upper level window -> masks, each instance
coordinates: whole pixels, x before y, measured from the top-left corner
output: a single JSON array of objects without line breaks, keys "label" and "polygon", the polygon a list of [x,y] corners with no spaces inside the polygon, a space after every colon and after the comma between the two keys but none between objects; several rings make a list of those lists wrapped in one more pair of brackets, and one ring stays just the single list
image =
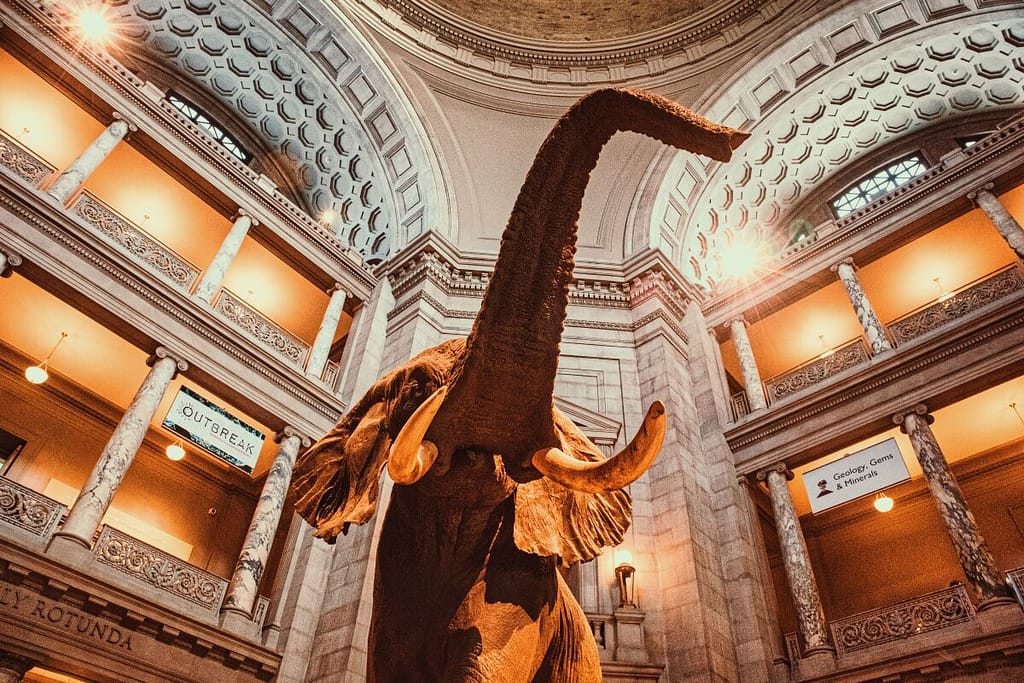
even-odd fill
[{"label": "upper level window", "polygon": [[836,216],[841,218],[866,205],[875,199],[893,190],[926,171],[927,167],[920,155],[915,154],[902,159],[874,172],[845,191],[831,202],[831,206]]},{"label": "upper level window", "polygon": [[173,91],[167,93],[167,100],[177,109],[189,119],[195,123],[234,156],[247,165],[253,156],[239,145],[232,137],[228,135],[224,128],[216,122],[202,110]]}]

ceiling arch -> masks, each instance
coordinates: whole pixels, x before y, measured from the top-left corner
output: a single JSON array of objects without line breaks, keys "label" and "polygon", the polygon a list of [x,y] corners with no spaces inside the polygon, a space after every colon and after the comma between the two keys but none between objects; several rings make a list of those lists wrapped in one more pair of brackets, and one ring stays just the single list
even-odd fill
[{"label": "ceiling arch", "polygon": [[790,210],[855,161],[900,137],[952,115],[1024,105],[1024,22],[1020,18],[1021,2],[997,11],[972,9],[965,4],[944,3],[941,10],[921,12],[920,3],[904,2],[860,12],[843,11],[816,24],[825,32],[814,41],[798,35],[767,55],[763,55],[705,108],[705,115],[753,133],[728,164],[706,163],[692,155],[674,154],[664,168],[651,209],[649,240],[668,252],[684,274],[705,285],[714,281],[719,270],[716,255],[742,236],[764,238],[781,228]]},{"label": "ceiling arch", "polygon": [[292,188],[312,216],[330,223],[340,238],[372,262],[384,259],[428,227],[447,223],[425,199],[436,195],[437,172],[412,109],[386,67],[353,29],[317,3],[261,3],[251,6],[207,0],[114,0],[111,4],[128,38],[116,51],[117,57],[145,77],[147,65],[157,62],[228,110],[277,156],[267,165],[288,169]]}]

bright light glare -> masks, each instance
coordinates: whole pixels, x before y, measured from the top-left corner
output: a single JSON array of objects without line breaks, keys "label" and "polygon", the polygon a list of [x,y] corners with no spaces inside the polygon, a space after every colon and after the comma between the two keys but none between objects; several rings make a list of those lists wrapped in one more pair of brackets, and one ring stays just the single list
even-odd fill
[{"label": "bright light glare", "polygon": [[761,250],[753,245],[738,243],[724,249],[720,254],[722,277],[727,278],[733,277],[744,278],[754,274],[762,264],[763,260]]},{"label": "bright light glare", "polygon": [[629,550],[620,548],[615,550],[614,557],[616,566],[627,565],[632,565],[632,557]]},{"label": "bright light glare", "polygon": [[167,446],[165,452],[168,458],[173,461],[179,461],[185,457],[186,452],[180,442],[177,441]]},{"label": "bright light glare", "polygon": [[894,505],[894,500],[883,493],[879,493],[874,502],[874,506],[876,510],[883,513],[891,511]]},{"label": "bright light glare", "polygon": [[112,24],[105,7],[91,5],[82,8],[77,15],[77,27],[79,32],[84,39],[93,43],[101,43],[107,40],[112,32]]},{"label": "bright light glare", "polygon": [[48,371],[41,365],[27,367],[24,374],[28,382],[35,384],[43,384],[48,378]]}]

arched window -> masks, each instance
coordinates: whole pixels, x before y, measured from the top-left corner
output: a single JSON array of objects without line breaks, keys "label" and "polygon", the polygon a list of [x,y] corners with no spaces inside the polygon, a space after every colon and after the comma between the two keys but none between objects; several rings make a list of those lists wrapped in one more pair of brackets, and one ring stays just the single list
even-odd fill
[{"label": "arched window", "polygon": [[836,217],[841,218],[866,205],[875,199],[893,190],[926,171],[927,166],[919,154],[915,153],[875,171],[845,191],[829,203]]},{"label": "arched window", "polygon": [[252,155],[238,144],[232,137],[228,135],[225,129],[202,110],[173,91],[169,91],[166,97],[167,101],[208,134],[234,156],[247,165],[252,160]]}]

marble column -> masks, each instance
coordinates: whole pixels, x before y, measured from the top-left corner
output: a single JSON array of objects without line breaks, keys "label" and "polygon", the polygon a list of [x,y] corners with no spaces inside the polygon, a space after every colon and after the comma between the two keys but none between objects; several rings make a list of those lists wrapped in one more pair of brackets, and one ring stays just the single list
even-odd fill
[{"label": "marble column", "polygon": [[231,228],[221,244],[210,265],[205,269],[195,290],[195,296],[206,303],[210,303],[215,292],[220,288],[227,271],[238,252],[251,227],[260,224],[250,214],[240,209]]},{"label": "marble column", "polygon": [[793,478],[793,474],[783,463],[757,473],[757,479],[767,482],[782,554],[783,563],[796,611],[799,626],[805,645],[805,655],[833,650],[828,641],[825,617],[805,541],[786,483]]},{"label": "marble column", "polygon": [[87,548],[91,548],[93,536],[144,439],[154,414],[170,383],[177,373],[188,369],[187,363],[173,358],[164,347],[158,347],[155,352],[147,361],[151,369],[113,433],[71,509],[63,526],[53,535],[71,540]]},{"label": "marble column", "polygon": [[329,291],[330,299],[311,349],[306,368],[307,375],[318,379],[322,376],[328,357],[342,314],[344,305],[348,295],[341,285],[336,283]]},{"label": "marble column", "polygon": [[729,322],[733,342],[738,357],[745,390],[748,398],[750,412],[767,408],[767,403],[761,379],[746,330],[746,323],[741,317]]},{"label": "marble column", "polygon": [[0,649],[0,683],[18,683],[23,680],[24,674],[35,666],[35,662],[24,656],[6,651]]},{"label": "marble column", "polygon": [[925,405],[917,404],[908,413],[893,415],[893,422],[900,425],[902,432],[908,435],[959,561],[970,584],[983,606],[1011,600],[1003,575],[996,567],[992,555],[978,529],[977,524],[938,444],[929,426],[934,420]]},{"label": "marble column", "polygon": [[1024,229],[1006,209],[992,191],[993,186],[990,182],[979,189],[968,194],[969,198],[977,204],[991,221],[996,229],[1016,254],[1019,259],[1024,260]]},{"label": "marble column", "polygon": [[290,427],[286,427],[274,437],[280,446],[269,471],[246,536],[223,602],[222,612],[234,612],[244,615],[246,619],[250,618],[257,598],[259,585],[275,536],[291,478],[294,464],[300,447],[308,447],[311,443]]},{"label": "marble column", "polygon": [[129,123],[121,119],[116,119],[64,170],[47,190],[47,193],[65,203],[72,193],[87,179],[115,148],[119,142],[125,138],[130,129],[135,129]]},{"label": "marble column", "polygon": [[845,289],[860,324],[869,342],[872,355],[877,355],[893,348],[886,335],[883,327],[861,287],[855,269],[852,259],[846,258],[832,266],[831,270],[837,274]]},{"label": "marble column", "polygon": [[6,278],[11,276],[13,269],[21,265],[23,261],[19,255],[0,251],[0,277]]}]

